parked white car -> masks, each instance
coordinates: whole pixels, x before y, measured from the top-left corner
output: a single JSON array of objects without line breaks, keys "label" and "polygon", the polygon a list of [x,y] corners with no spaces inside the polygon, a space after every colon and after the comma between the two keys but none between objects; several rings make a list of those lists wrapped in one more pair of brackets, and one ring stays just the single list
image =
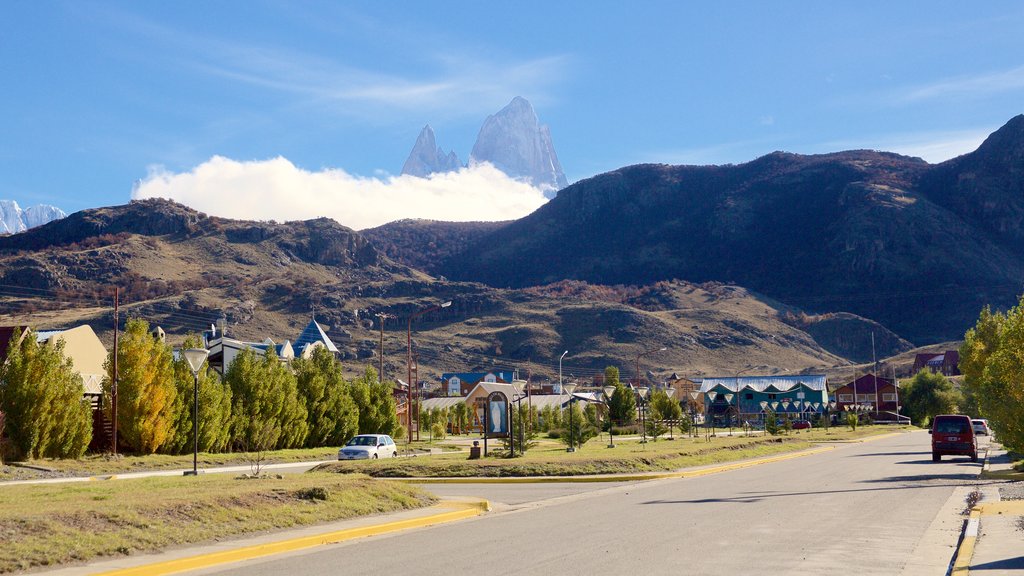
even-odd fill
[{"label": "parked white car", "polygon": [[989,436],[991,432],[986,419],[972,419],[971,421],[974,432],[977,435],[982,435]]},{"label": "parked white car", "polygon": [[394,441],[389,435],[377,434],[363,434],[353,437],[338,453],[338,460],[373,459],[397,457],[397,447]]}]

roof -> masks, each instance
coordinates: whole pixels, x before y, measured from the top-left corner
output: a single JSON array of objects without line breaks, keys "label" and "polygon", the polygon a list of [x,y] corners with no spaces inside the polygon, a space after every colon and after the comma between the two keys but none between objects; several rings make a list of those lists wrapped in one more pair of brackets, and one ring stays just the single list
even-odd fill
[{"label": "roof", "polygon": [[422,409],[449,409],[454,406],[461,403],[465,403],[465,397],[441,397],[437,398],[431,398],[425,399],[420,402]]},{"label": "roof", "polygon": [[507,395],[516,395],[524,391],[523,390],[522,386],[505,383],[498,383],[480,382],[470,391],[469,395],[472,396],[474,391],[481,388],[488,395],[499,390]]},{"label": "roof", "polygon": [[306,346],[314,342],[322,342],[330,352],[338,354],[339,350],[327,335],[321,326],[313,318],[292,345],[292,348],[297,351],[300,355]]},{"label": "roof", "polygon": [[[867,373],[854,380],[853,382],[848,382],[842,385],[839,389],[848,388],[853,384],[853,388],[859,393],[865,393],[870,391],[874,391],[876,383],[873,373]],[[892,379],[881,376],[877,376],[877,386],[879,389],[893,385]]]},{"label": "roof", "polygon": [[770,387],[780,392],[785,392],[801,386],[817,391],[822,391],[826,389],[827,379],[826,375],[793,375],[791,376],[764,376],[716,377],[704,378],[700,389],[700,393],[706,393],[716,388],[721,387],[733,392],[738,392],[743,389],[748,389],[758,392],[763,392]]},{"label": "roof", "polygon": [[512,380],[514,375],[514,371],[510,369],[496,369],[491,371],[479,372],[451,373],[443,373],[439,380],[447,382],[453,377],[457,377],[461,382],[476,383],[484,379],[488,374],[492,374],[498,379],[508,382]]}]

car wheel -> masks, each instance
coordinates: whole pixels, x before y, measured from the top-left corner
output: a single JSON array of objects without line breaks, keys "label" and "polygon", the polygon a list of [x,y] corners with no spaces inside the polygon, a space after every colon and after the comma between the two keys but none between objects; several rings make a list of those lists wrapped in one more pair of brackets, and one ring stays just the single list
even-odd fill
[{"label": "car wheel", "polygon": [[937,453],[933,453],[932,456],[932,460],[933,462],[937,462],[941,460],[941,455]]},{"label": "car wheel", "polygon": [[378,459],[378,455],[377,454],[373,454],[372,458],[374,459]]},{"label": "car wheel", "polygon": [[397,452],[393,452],[392,456],[393,458],[397,458],[398,455]]},{"label": "car wheel", "polygon": [[973,462],[977,462],[978,460],[978,454],[975,452],[970,455],[971,457],[971,461]]}]

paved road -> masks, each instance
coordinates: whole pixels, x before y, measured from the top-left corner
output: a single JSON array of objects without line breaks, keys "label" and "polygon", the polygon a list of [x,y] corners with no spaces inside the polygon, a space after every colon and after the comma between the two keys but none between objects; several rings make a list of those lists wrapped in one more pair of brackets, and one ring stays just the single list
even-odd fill
[{"label": "paved road", "polygon": [[205,572],[254,576],[288,573],[319,574],[424,574],[444,576],[478,574],[779,574],[896,574],[906,564],[928,528],[956,488],[975,483],[980,465],[961,458],[931,463],[928,434],[917,432],[862,444],[843,445],[826,453],[701,477],[609,486],[598,484],[537,485],[428,485],[438,494],[483,495],[498,503],[496,512],[474,520],[404,533],[398,536],[369,538],[307,553],[242,564]]}]

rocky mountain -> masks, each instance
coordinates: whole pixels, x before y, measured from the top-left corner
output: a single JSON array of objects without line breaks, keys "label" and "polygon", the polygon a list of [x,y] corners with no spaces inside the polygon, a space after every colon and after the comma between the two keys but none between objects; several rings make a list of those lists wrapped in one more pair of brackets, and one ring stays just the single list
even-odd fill
[{"label": "rocky mountain", "polygon": [[516,97],[505,107],[494,115],[488,116],[480,130],[470,156],[470,162],[489,162],[513,178],[523,178],[535,186],[544,189],[552,198],[554,193],[568,185],[566,178],[556,155],[548,126],[541,124],[531,104],[523,97]]},{"label": "rocky mountain", "polygon": [[404,264],[437,276],[440,264],[453,255],[459,253],[479,238],[504,226],[509,225],[510,221],[498,222],[451,222],[411,219],[406,219],[389,223],[379,227],[360,231],[377,249],[390,258]]},{"label": "rocky mountain", "polygon": [[572,278],[592,283],[641,285],[665,279],[733,282],[813,313],[848,312],[876,320],[917,345],[959,338],[985,304],[1004,306],[1015,302],[1024,285],[1024,161],[1024,116],[1017,117],[987,139],[976,152],[936,165],[896,154],[862,150],[810,156],[776,152],[744,164],[721,166],[637,165],[575,183],[532,214],[481,237],[437,268],[450,279],[485,282],[494,286],[533,286]]},{"label": "rocky mountain", "polygon": [[21,232],[47,223],[67,216],[62,210],[54,206],[41,204],[21,209],[17,202],[12,200],[0,200],[0,234],[11,234]]},{"label": "rocky mountain", "polygon": [[[549,127],[541,124],[531,104],[523,97],[516,97],[500,111],[486,119],[480,130],[470,156],[470,164],[489,162],[511,177],[523,179],[544,191],[547,197],[553,197],[557,191],[567,186],[567,181],[555,151]],[[428,125],[421,132],[404,166],[401,173],[423,177],[436,173],[456,170],[462,167],[454,151],[446,153],[436,143],[433,129]]]},{"label": "rocky mountain", "polygon": [[[385,323],[385,369],[389,377],[404,377],[407,319],[415,312],[449,299],[454,305],[417,319],[412,337],[423,379],[448,371],[481,370],[509,366],[543,379],[557,376],[557,353],[569,349],[565,374],[586,379],[614,363],[627,374],[638,352],[666,345],[670,350],[645,360],[645,367],[660,375],[722,373],[747,365],[767,374],[831,370],[850,363],[821,344],[776,305],[740,287],[711,283],[659,282],[646,287],[596,286],[578,282],[523,289],[494,288],[481,283],[443,281],[393,261],[364,236],[327,219],[283,223],[238,221],[212,217],[168,201],[155,199],[79,212],[27,232],[0,238],[0,324],[29,324],[45,329],[85,322],[110,342],[112,288],[120,287],[121,320],[138,315],[163,328],[173,343],[206,328],[224,312],[230,336],[257,341],[294,339],[313,313],[342,352],[346,369],[355,374],[379,360],[379,312],[392,318]],[[493,232],[502,225],[482,224],[478,230],[410,221],[393,228],[422,239]]]},{"label": "rocky mountain", "polygon": [[434,130],[427,124],[419,135],[413,148],[402,169],[402,174],[422,177],[426,177],[434,173],[440,173],[459,170],[462,166],[456,153],[452,151],[446,154],[436,143]]}]

